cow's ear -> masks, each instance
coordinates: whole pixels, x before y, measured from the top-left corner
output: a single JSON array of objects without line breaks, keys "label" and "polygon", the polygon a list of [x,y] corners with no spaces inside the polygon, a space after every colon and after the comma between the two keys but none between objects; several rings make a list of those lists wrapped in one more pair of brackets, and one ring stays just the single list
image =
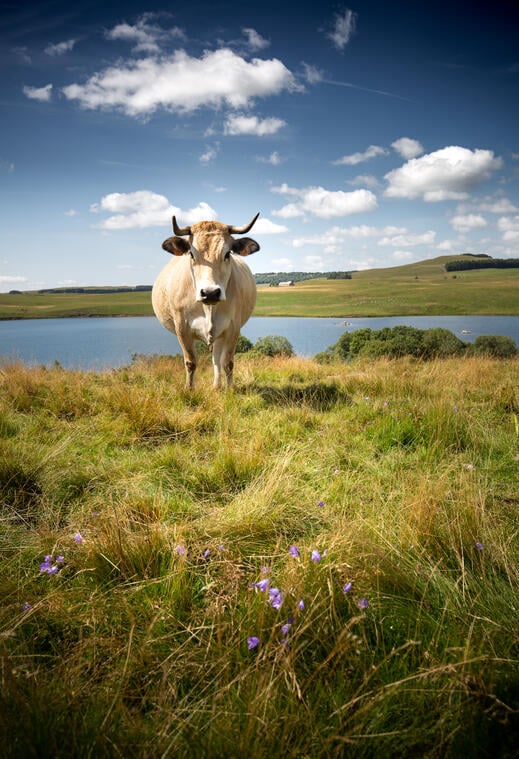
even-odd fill
[{"label": "cow's ear", "polygon": [[260,246],[256,241],[251,238],[244,237],[234,240],[232,247],[232,252],[243,256],[247,256],[252,254],[260,250]]},{"label": "cow's ear", "polygon": [[173,255],[178,256],[182,256],[190,251],[190,246],[188,241],[181,237],[174,236],[166,239],[162,244],[162,248]]}]

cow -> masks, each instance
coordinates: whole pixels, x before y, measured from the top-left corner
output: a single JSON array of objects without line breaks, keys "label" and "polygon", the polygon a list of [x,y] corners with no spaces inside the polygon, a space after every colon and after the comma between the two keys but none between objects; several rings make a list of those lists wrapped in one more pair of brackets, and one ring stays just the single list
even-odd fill
[{"label": "cow", "polygon": [[193,389],[197,364],[195,340],[202,340],[211,351],[214,374],[213,387],[220,388],[224,374],[227,387],[232,387],[235,350],[241,327],[246,323],[254,309],[256,298],[256,285],[253,275],[243,258],[260,250],[259,243],[248,237],[234,239],[232,235],[246,234],[258,219],[258,212],[249,223],[241,227],[227,225],[217,221],[203,221],[181,228],[177,224],[175,216],[172,217],[174,236],[163,241],[162,248],[174,256],[159,274],[152,289],[152,303],[155,314],[163,326],[177,336],[183,353],[186,375],[186,389]]}]

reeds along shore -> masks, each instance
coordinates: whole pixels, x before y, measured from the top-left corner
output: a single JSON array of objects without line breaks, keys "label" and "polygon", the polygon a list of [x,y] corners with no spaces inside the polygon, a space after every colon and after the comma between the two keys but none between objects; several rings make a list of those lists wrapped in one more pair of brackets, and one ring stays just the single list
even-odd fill
[{"label": "reeds along shore", "polygon": [[0,366],[0,542],[2,553],[0,624],[0,732],[3,757],[407,757],[512,757],[517,746],[518,470],[519,438],[518,359],[467,358],[426,361],[408,359],[322,364],[303,359],[265,359],[243,355],[236,360],[236,390],[218,395],[211,388],[211,367],[203,358],[197,391],[186,394],[181,360],[160,358],[101,374],[8,365]]}]

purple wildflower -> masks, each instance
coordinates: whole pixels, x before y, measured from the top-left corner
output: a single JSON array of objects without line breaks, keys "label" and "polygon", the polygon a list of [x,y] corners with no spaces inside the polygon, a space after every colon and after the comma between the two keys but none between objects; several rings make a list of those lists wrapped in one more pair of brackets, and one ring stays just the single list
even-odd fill
[{"label": "purple wildflower", "polygon": [[278,609],[282,606],[283,602],[283,597],[281,591],[277,588],[271,588],[269,591],[269,601],[271,605],[274,609]]},{"label": "purple wildflower", "polygon": [[322,559],[321,555],[318,550],[314,549],[313,551],[312,549],[311,558],[312,562],[318,562]]},{"label": "purple wildflower", "polygon": [[186,549],[185,547],[181,545],[177,545],[176,547],[176,551],[179,556],[183,555],[186,553]]},{"label": "purple wildflower", "polygon": [[298,547],[295,545],[291,545],[289,548],[289,554],[294,557],[299,557],[300,555],[300,553]]},{"label": "purple wildflower", "polygon": [[318,507],[323,508],[325,504],[324,503],[322,500],[320,502],[319,500]]},{"label": "purple wildflower", "polygon": [[369,607],[369,603],[367,599],[363,597],[357,601],[357,606],[362,610],[366,609]]},{"label": "purple wildflower", "polygon": [[58,568],[57,564],[53,564],[53,559],[52,555],[47,555],[44,562],[40,563],[40,573],[52,574],[56,574],[58,572]]},{"label": "purple wildflower", "polygon": [[266,592],[269,586],[270,582],[269,578],[265,578],[257,582],[252,583],[252,587],[256,587],[257,588],[262,592]]},{"label": "purple wildflower", "polygon": [[221,552],[222,552],[226,550],[224,544],[222,543],[218,545],[217,550]]},{"label": "purple wildflower", "polygon": [[26,602],[22,604],[22,611],[25,613],[31,610],[32,609],[32,605],[30,603]]},{"label": "purple wildflower", "polygon": [[289,622],[285,623],[287,624],[282,625],[281,630],[283,634],[283,636],[287,636],[292,626],[293,625]]},{"label": "purple wildflower", "polygon": [[271,569],[267,566],[262,566],[260,569],[261,573],[264,574],[268,574],[270,570]]},{"label": "purple wildflower", "polygon": [[64,562],[64,556],[62,555],[58,555],[56,558],[56,563],[59,564],[63,564]]},{"label": "purple wildflower", "polygon": [[484,550],[483,549],[483,546],[481,542],[477,541],[475,544],[476,548],[480,551]]},{"label": "purple wildflower", "polygon": [[208,558],[210,554],[210,549],[206,549],[204,552],[203,556],[204,558]]},{"label": "purple wildflower", "polygon": [[343,591],[346,595],[350,591],[352,587],[352,583],[351,582],[347,582],[343,587]]},{"label": "purple wildflower", "polygon": [[73,539],[76,543],[80,544],[83,542],[83,538],[81,534],[78,532],[74,535]]},{"label": "purple wildflower", "polygon": [[305,604],[303,599],[300,599],[299,603],[298,604],[298,608],[301,612],[302,611],[305,609]]},{"label": "purple wildflower", "polygon": [[253,636],[248,636],[247,641],[248,649],[251,650],[255,648],[259,645],[260,641],[259,637]]}]

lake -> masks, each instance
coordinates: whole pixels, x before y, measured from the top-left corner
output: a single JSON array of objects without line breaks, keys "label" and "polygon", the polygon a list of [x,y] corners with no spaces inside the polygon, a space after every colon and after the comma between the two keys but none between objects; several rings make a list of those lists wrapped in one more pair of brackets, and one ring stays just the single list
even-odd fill
[{"label": "lake", "polygon": [[[110,318],[72,318],[0,321],[0,356],[2,361],[18,359],[26,363],[50,365],[57,360],[63,367],[96,370],[121,367],[130,363],[132,354],[181,354],[176,337],[163,328],[154,317],[114,317]],[[519,345],[519,316],[416,316],[412,317],[352,318],[347,320],[336,318],[252,317],[242,330],[242,334],[254,343],[258,338],[270,335],[283,335],[289,340],[297,354],[311,357],[336,342],[344,331],[350,332],[366,327],[377,329],[403,324],[423,329],[438,327],[449,329],[466,342],[473,342],[478,335],[507,335]]]}]

